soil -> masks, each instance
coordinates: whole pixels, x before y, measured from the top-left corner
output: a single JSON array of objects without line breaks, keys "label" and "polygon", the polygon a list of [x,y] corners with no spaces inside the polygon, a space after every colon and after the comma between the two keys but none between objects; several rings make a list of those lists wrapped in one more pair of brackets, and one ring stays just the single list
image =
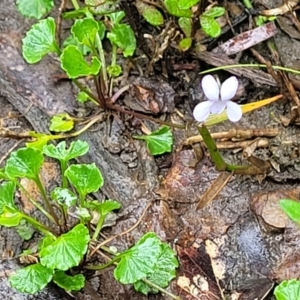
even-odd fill
[{"label": "soil", "polygon": [[[173,153],[154,158],[146,149],[144,142],[132,139],[132,135],[141,134],[138,121],[118,113],[103,114],[103,120],[92,129],[80,135],[80,139],[88,141],[90,152],[78,161],[87,163],[95,162],[104,176],[105,184],[97,198],[117,199],[123,206],[117,214],[115,224],[103,232],[108,236],[119,234],[136,224],[146,208],[146,213],[140,224],[133,231],[113,241],[111,245],[121,251],[131,246],[146,232],[153,231],[163,240],[168,242],[177,253],[180,264],[176,278],[168,289],[183,299],[222,299],[222,292],[230,299],[273,299],[272,292],[273,285],[285,279],[300,278],[299,258],[296,254],[300,246],[298,228],[278,211],[278,200],[287,197],[299,199],[298,185],[300,164],[297,137],[299,133],[297,125],[283,126],[282,116],[289,116],[291,106],[287,98],[245,115],[238,124],[225,122],[211,128],[211,132],[221,132],[233,129],[279,128],[279,135],[268,139],[269,147],[255,150],[255,156],[262,161],[271,161],[274,167],[267,173],[257,176],[233,175],[214,200],[199,211],[196,208],[201,197],[219,176],[207,154],[199,162],[194,147],[188,146],[182,147],[182,141],[198,133],[193,127],[186,130],[174,129],[175,144]],[[10,129],[17,133],[31,131],[49,133],[49,121],[51,116],[64,111],[76,116],[93,114],[96,110],[90,106],[79,105],[74,96],[76,91],[69,81],[53,79],[62,72],[55,57],[48,56],[36,65],[27,65],[21,56],[21,40],[34,21],[23,18],[16,9],[14,0],[2,0],[0,10],[0,96],[2,128]],[[182,118],[174,113],[174,107],[180,110],[187,120],[191,120],[191,111],[201,97],[199,69],[206,67],[193,53],[179,56],[171,46],[162,60],[158,60],[149,76],[141,79],[134,71],[119,84],[138,83],[151,89],[159,101],[157,113],[150,112],[156,117],[166,118],[170,115],[175,123],[182,122]],[[145,296],[135,292],[131,286],[125,286],[116,282],[111,269],[91,277],[83,291],[69,295],[52,285],[34,296],[19,293],[9,286],[7,278],[10,272],[20,267],[18,256],[28,246],[13,229],[1,227],[0,234],[2,259],[0,266],[0,294],[3,299],[150,299],[170,299],[162,294]],[[289,37],[279,29],[275,39],[283,63],[290,67],[300,57],[299,41]],[[239,99],[243,103],[272,96],[280,92],[279,87],[261,86],[252,78],[242,78],[246,90]],[[3,165],[8,154],[13,150],[24,145],[24,140],[0,137],[0,158]],[[195,66],[192,70],[176,71],[166,79],[161,76],[163,65],[172,63],[166,56],[170,56],[177,66],[188,64]],[[134,102],[137,90],[126,93],[121,103],[134,110],[150,114]],[[244,162],[241,151],[227,150],[222,152],[226,160],[235,163]],[[137,12],[129,0],[124,6],[133,16],[132,23]],[[146,42],[137,53],[150,52]],[[152,122],[143,121],[151,129],[157,128]],[[288,266],[294,260],[296,266],[293,270]],[[269,220],[275,218],[279,222],[274,224]],[[220,71],[221,78],[229,74]],[[292,43],[295,47],[285,47]],[[162,41],[167,37],[161,36]]]}]

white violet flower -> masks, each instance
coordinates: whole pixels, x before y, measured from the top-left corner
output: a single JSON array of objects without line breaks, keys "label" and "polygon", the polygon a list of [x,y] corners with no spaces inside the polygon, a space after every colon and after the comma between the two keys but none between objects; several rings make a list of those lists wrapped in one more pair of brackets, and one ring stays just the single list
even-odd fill
[{"label": "white violet flower", "polygon": [[240,106],[234,102],[230,101],[235,95],[237,91],[238,87],[238,82],[237,77],[233,76],[224,81],[220,87],[218,83],[215,78],[211,75],[207,75],[203,77],[201,84],[203,91],[205,95],[208,100],[200,103],[195,106],[193,113],[194,117],[198,122],[202,122],[206,120],[210,113],[215,114],[219,114],[223,112],[226,107],[227,109],[227,115],[230,121],[235,122],[239,121],[242,116],[242,110]]}]

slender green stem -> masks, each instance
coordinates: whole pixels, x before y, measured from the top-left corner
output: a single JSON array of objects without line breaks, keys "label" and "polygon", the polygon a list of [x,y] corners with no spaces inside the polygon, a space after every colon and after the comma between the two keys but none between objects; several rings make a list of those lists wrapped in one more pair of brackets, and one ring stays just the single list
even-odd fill
[{"label": "slender green stem", "polygon": [[199,126],[198,129],[207,147],[212,159],[215,164],[217,170],[220,171],[224,171],[226,168],[226,164],[218,149],[213,138],[211,136],[209,131],[205,125],[203,123],[202,126]]},{"label": "slender green stem", "polygon": [[252,4],[250,0],[243,0],[243,2],[246,8],[249,9],[253,8]]},{"label": "slender green stem", "polygon": [[[114,44],[112,44],[112,55],[111,66],[115,66],[116,64],[117,48],[118,47]],[[113,88],[113,84],[114,80],[112,75],[111,77],[109,90],[109,94],[110,98],[112,96]]]},{"label": "slender green stem", "polygon": [[81,207],[85,207],[85,195],[80,193],[79,192],[80,205]]},{"label": "slender green stem", "polygon": [[106,86],[106,91],[107,89],[107,85],[108,79],[107,75],[106,64],[104,52],[101,40],[99,34],[96,34],[96,45],[98,49],[99,54],[101,62],[101,66],[103,79],[104,83]]},{"label": "slender green stem", "polygon": [[23,218],[29,223],[33,225],[35,227],[41,232],[45,235],[50,237],[55,238],[56,236],[52,233],[52,229],[41,223],[35,219],[25,214],[23,214]]},{"label": "slender green stem", "polygon": [[60,160],[60,163],[62,175],[62,188],[67,188],[68,184],[67,177],[64,175],[67,168],[67,162],[64,160]]},{"label": "slender green stem", "polygon": [[203,124],[199,126],[198,127],[199,133],[200,133],[207,147],[213,161],[218,171],[228,171],[233,172],[237,170],[243,170],[248,168],[248,166],[243,166],[228,164],[225,162],[218,149],[214,140],[211,136],[209,131],[206,126]]},{"label": "slender green stem", "polygon": [[[209,69],[201,72],[198,74],[205,74],[210,73],[216,71],[229,69],[234,68],[250,67],[257,68],[267,68],[267,66],[263,64],[235,64],[231,65],[226,65],[214,68]],[[298,70],[293,69],[280,66],[273,66],[272,64],[272,68],[276,70],[280,70],[296,74],[300,75],[300,71]]]},{"label": "slender green stem", "polygon": [[121,259],[119,258],[121,257],[117,256],[115,257],[107,263],[102,265],[94,266],[87,266],[83,267],[86,269],[93,270],[101,270],[106,268],[113,264],[119,260]]},{"label": "slender green stem", "polygon": [[48,198],[46,194],[45,188],[44,187],[38,175],[37,175],[34,181],[37,185],[45,202],[50,213],[53,217],[55,221],[56,224],[59,225],[58,218],[54,211]]},{"label": "slender green stem", "polygon": [[47,212],[42,206],[33,199],[27,191],[20,183],[16,181],[17,186],[25,193],[31,203],[38,209],[50,220],[54,223],[56,224],[56,222],[52,215]]},{"label": "slender green stem", "polygon": [[71,0],[72,3],[76,11],[77,10],[80,8],[80,7],[77,1],[78,0]]},{"label": "slender green stem", "polygon": [[102,213],[101,215],[98,222],[94,233],[92,239],[95,240],[96,240],[98,236],[104,222],[105,217]]},{"label": "slender green stem", "polygon": [[81,90],[79,91],[81,91],[87,94],[95,104],[99,105],[99,101],[98,98],[94,95],[85,87],[76,79],[73,79],[74,84]]},{"label": "slender green stem", "polygon": [[150,281],[145,278],[144,278],[140,280],[142,280],[142,281],[151,287],[155,288],[156,289],[165,294],[173,299],[177,300],[181,300],[181,298],[180,297],[173,294],[167,291],[161,287]]}]

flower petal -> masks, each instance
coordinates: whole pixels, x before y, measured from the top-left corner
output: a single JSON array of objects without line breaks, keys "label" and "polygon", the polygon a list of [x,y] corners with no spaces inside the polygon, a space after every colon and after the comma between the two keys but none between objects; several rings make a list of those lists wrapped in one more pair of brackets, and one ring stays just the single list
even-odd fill
[{"label": "flower petal", "polygon": [[212,75],[207,75],[202,78],[202,82],[201,83],[203,91],[208,100],[215,101],[219,100],[220,95],[220,91],[218,83]]},{"label": "flower petal", "polygon": [[227,113],[229,120],[233,122],[237,122],[241,119],[242,115],[242,109],[239,105],[234,102],[230,101],[228,101],[226,102],[227,108]]},{"label": "flower petal", "polygon": [[212,101],[205,101],[196,105],[193,111],[193,115],[196,121],[201,122],[206,120],[210,113],[211,106],[212,106],[214,102]]},{"label": "flower petal", "polygon": [[220,101],[214,101],[212,106],[211,107],[211,113],[214,114],[219,114],[224,111],[224,110],[226,106],[226,102]]},{"label": "flower petal", "polygon": [[221,91],[220,93],[222,102],[223,101],[227,101],[233,98],[235,95],[237,91],[238,87],[238,81],[236,77],[234,76],[231,77],[224,81],[221,87]]}]

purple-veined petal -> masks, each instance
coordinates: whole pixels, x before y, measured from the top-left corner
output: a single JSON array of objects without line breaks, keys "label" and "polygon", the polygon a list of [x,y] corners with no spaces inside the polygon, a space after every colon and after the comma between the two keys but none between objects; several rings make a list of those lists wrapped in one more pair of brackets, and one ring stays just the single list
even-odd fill
[{"label": "purple-veined petal", "polygon": [[211,113],[214,114],[219,114],[224,111],[224,110],[226,106],[226,102],[220,101],[214,101],[212,106],[211,107]]},{"label": "purple-veined petal", "polygon": [[193,111],[193,115],[196,121],[201,122],[206,120],[210,113],[211,106],[212,106],[214,102],[212,101],[205,101],[196,105]]},{"label": "purple-veined petal", "polygon": [[228,101],[234,97],[237,91],[238,87],[238,81],[236,77],[234,76],[233,76],[229,78],[222,83],[221,88],[220,94],[222,102],[223,101]]},{"label": "purple-veined petal", "polygon": [[213,76],[211,75],[207,75],[202,78],[202,80],[201,85],[204,93],[207,99],[212,101],[216,101],[219,100],[220,94],[219,86],[217,82]]},{"label": "purple-veined petal", "polygon": [[242,115],[242,109],[239,105],[234,102],[230,101],[228,101],[226,102],[227,108],[227,113],[229,120],[233,122],[237,122],[241,119]]}]

